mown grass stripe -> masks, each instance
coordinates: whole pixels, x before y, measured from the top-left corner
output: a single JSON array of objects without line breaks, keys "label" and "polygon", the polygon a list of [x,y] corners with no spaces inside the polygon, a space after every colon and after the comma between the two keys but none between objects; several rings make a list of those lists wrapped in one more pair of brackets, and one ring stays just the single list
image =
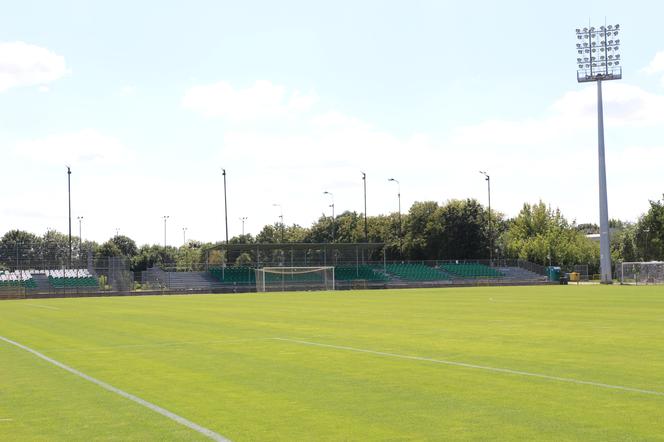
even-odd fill
[{"label": "mown grass stripe", "polygon": [[64,364],[13,340],[0,336],[0,340],[24,350],[58,367],[114,393],[126,398],[168,418],[197,432],[217,442],[230,442],[230,440],[215,432],[161,407],[132,394],[90,376],[78,370]]},{"label": "mown grass stripe", "polygon": [[531,377],[583,385],[588,385],[597,387],[631,392],[659,396],[664,396],[664,392],[617,385],[608,384],[599,382],[580,380],[572,378],[561,377],[543,374],[503,368],[479,365],[468,363],[409,355],[405,355],[359,348],[321,343],[301,340],[277,337],[272,339],[305,345],[329,348],[371,354],[402,359],[414,360],[467,368]]}]

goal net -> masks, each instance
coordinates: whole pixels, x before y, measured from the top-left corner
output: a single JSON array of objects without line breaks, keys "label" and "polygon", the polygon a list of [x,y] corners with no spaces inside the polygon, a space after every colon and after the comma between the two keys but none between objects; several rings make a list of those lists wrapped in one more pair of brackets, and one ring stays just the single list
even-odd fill
[{"label": "goal net", "polygon": [[625,262],[620,265],[620,278],[621,284],[645,285],[650,284],[664,284],[664,262],[656,261],[651,262]]},{"label": "goal net", "polygon": [[329,266],[323,267],[265,267],[256,269],[256,292],[291,291],[335,290],[335,286],[334,267]]}]

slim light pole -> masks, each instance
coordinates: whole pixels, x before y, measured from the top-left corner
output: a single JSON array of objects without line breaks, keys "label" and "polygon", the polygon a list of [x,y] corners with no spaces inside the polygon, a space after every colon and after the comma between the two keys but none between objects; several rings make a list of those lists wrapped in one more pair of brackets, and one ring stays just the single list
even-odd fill
[{"label": "slim light pole", "polygon": [[283,208],[281,204],[279,203],[274,203],[273,206],[275,207],[279,207],[280,209],[280,216],[279,216],[281,224],[281,241],[283,244],[284,240],[284,225]]},{"label": "slim light pole", "polygon": [[226,177],[226,169],[222,167],[222,172],[224,184],[224,203],[225,223],[225,227],[226,243],[227,245],[229,240],[228,231],[228,224],[227,203],[227,198]]},{"label": "slim light pole", "polygon": [[399,250],[400,256],[402,253],[402,231],[401,208],[401,202],[400,183],[397,179],[393,178],[389,178],[388,181],[390,182],[394,182],[397,184],[398,188],[398,206],[399,228]]},{"label": "slim light pole", "polygon": [[67,166],[68,182],[68,205],[69,217],[68,215],[69,223],[69,229],[68,227],[69,234],[68,238],[69,246],[69,268],[71,268],[72,256],[72,246],[71,223],[71,188],[70,184],[71,170],[69,166]]},{"label": "slim light pole", "polygon": [[182,229],[183,233],[183,245],[186,245],[186,231],[188,230],[187,227],[183,227]]},{"label": "slim light pole", "polygon": [[603,111],[602,92],[602,81],[622,79],[622,61],[619,53],[620,47],[620,41],[618,37],[620,24],[596,27],[591,26],[582,29],[576,28],[577,42],[577,82],[581,83],[590,82],[597,82],[598,144],[599,192],[600,222],[600,262],[601,284],[612,284],[611,254],[610,246],[607,187],[605,156]]},{"label": "slim light pole", "polygon": [[491,194],[490,181],[490,177],[486,171],[480,171],[480,174],[484,175],[487,183],[488,195],[488,210],[489,218],[488,222],[489,228],[489,240],[490,244],[489,245],[490,249],[489,250],[490,254],[489,259],[490,265],[492,264],[493,244],[493,226],[491,212]]},{"label": "slim light pole", "polygon": [[368,234],[367,213],[367,202],[366,181],[366,174],[365,172],[361,172],[362,176],[364,192],[364,225],[365,243],[368,243]]},{"label": "slim light pole", "polygon": [[246,235],[245,234],[245,223],[248,218],[249,217],[242,217],[240,218],[242,225],[242,236]]},{"label": "slim light pole", "polygon": [[649,260],[648,255],[648,242],[650,230],[649,228],[643,230],[646,233],[645,238],[645,244],[643,257],[645,261]]},{"label": "slim light pole", "polygon": [[82,254],[82,220],[85,218],[82,216],[78,216],[77,219],[79,223],[79,260]]},{"label": "slim light pole", "polygon": [[166,215],[164,217],[163,215],[164,225],[164,248],[168,247],[167,246],[167,219],[170,217]]},{"label": "slim light pole", "polygon": [[335,242],[335,208],[334,197],[333,193],[324,190],[323,194],[331,197],[332,202],[329,206],[332,210],[332,242]]}]

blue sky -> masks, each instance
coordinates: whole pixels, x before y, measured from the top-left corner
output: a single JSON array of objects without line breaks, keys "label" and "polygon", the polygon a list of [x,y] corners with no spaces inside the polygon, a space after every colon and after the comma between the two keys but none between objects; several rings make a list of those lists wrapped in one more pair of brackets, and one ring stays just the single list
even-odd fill
[{"label": "blue sky", "polygon": [[228,170],[230,235],[241,233],[240,216],[247,216],[247,232],[255,233],[280,215],[274,203],[282,204],[286,223],[309,224],[329,208],[323,191],[333,192],[337,212],[362,209],[361,169],[367,172],[369,215],[396,210],[396,188],[387,178],[400,179],[404,209],[415,201],[473,197],[486,201],[485,184],[477,170],[486,169],[492,175],[493,207],[511,217],[523,203],[544,200],[579,222],[597,222],[596,120],[594,86],[575,83],[575,28],[588,23],[621,23],[625,79],[604,85],[610,216],[634,221],[664,190],[664,134],[664,43],[655,35],[664,6],[656,2],[371,2],[139,2],[23,2],[6,4],[0,17],[0,145],[3,167],[0,195],[0,234],[15,227],[42,233],[48,228],[67,230],[65,163],[72,165],[72,216],[84,216],[84,236],[102,242],[118,230],[142,243],[163,241],[162,215],[169,215],[169,243],[180,244],[185,225],[189,237],[209,241],[223,239],[222,166]]}]

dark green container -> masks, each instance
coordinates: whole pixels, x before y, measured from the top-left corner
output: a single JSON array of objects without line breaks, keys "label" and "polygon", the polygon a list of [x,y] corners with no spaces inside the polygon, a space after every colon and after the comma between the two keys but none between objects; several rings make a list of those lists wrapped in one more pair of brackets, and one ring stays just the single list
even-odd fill
[{"label": "dark green container", "polygon": [[554,282],[560,282],[561,268],[556,266],[549,266],[551,267],[547,267],[547,273],[549,281]]}]

